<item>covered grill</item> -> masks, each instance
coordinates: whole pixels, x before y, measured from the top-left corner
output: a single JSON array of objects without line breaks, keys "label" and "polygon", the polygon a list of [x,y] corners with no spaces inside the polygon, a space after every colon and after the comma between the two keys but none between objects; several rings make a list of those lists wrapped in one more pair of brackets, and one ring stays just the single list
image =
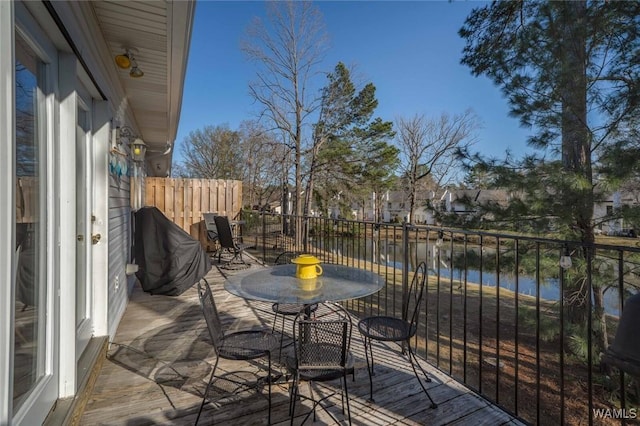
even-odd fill
[{"label": "covered grill", "polygon": [[135,244],[134,248],[135,260],[139,267],[136,276],[140,282],[144,291],[153,294],[176,296],[180,295],[206,275],[211,268],[209,257],[199,242],[170,220],[156,207],[145,207],[138,210],[135,214]]}]

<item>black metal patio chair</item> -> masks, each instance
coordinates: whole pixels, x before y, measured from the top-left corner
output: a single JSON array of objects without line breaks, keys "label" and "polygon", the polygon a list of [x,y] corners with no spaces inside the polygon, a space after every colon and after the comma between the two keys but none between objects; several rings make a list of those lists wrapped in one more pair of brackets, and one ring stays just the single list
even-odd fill
[{"label": "black metal patio chair", "polygon": [[222,251],[226,250],[228,252],[233,256],[226,262],[225,266],[230,268],[234,265],[239,265],[243,267],[248,267],[249,265],[243,260],[243,252],[248,246],[239,242],[234,238],[229,219],[225,216],[215,216],[214,220],[218,234],[218,239],[221,248],[218,255],[218,263],[221,262]]},{"label": "black metal patio chair", "polygon": [[409,288],[403,303],[402,317],[378,316],[367,317],[359,321],[358,328],[363,337],[370,384],[370,400],[373,401],[373,386],[374,364],[372,346],[372,340],[397,343],[401,346],[402,352],[407,348],[412,369],[421,387],[431,402],[431,408],[436,408],[437,404],[433,401],[421,379],[418,370],[422,373],[426,382],[432,381],[421,366],[412,347],[411,342],[416,333],[419,308],[423,297],[427,275],[427,267],[425,262],[421,262],[416,269]]},{"label": "black metal patio chair", "polygon": [[[323,382],[341,379],[341,386],[342,414],[346,408],[348,423],[351,424],[350,408],[347,384],[347,375],[354,372],[353,362],[349,350],[351,338],[352,324],[349,314],[338,304],[325,304],[321,306],[328,308],[328,312],[322,312],[313,319],[309,319],[305,312],[299,312],[293,323],[293,328],[295,356],[287,359],[287,366],[293,376],[293,382],[290,392],[290,413],[292,426],[295,416],[296,402],[298,398],[310,399],[313,404],[312,408],[303,419],[302,425],[313,412],[314,422],[316,418],[316,408],[319,404],[338,424],[342,423],[325,407],[321,403],[336,393],[328,394],[316,401],[313,394],[312,382]],[[300,394],[299,388],[302,381],[307,381],[309,385],[310,395],[306,396]]]},{"label": "black metal patio chair", "polygon": [[[216,355],[216,360],[201,403],[195,423],[197,425],[206,402],[209,390],[215,378],[215,373],[220,359],[237,360],[247,361],[265,357],[268,361],[268,375],[266,381],[268,385],[268,402],[269,406],[268,423],[271,424],[271,353],[278,343],[274,335],[268,331],[260,330],[251,330],[228,333],[224,332],[222,325],[210,287],[205,278],[198,282],[198,292],[203,312]],[[233,382],[243,387],[250,388],[250,384]],[[225,376],[224,380],[232,380]]]},{"label": "black metal patio chair", "polygon": [[[308,314],[315,312],[319,305],[316,303],[306,306],[302,304],[286,303],[272,303],[272,309],[274,316],[272,332],[274,332],[279,317],[281,318],[280,337],[280,351],[278,360],[281,360],[285,330],[285,317],[293,317],[299,314],[304,308]],[[297,254],[291,251],[286,251],[278,255],[274,263],[276,265],[291,264],[291,260],[297,256]]]}]

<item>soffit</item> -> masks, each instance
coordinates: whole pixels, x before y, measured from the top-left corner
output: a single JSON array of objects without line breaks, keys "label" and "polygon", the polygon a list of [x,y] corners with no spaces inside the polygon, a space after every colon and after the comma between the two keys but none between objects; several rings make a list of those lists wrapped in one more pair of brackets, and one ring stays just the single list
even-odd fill
[{"label": "soffit", "polygon": [[130,77],[129,70],[120,69],[113,63],[125,95],[125,101],[135,121],[134,125],[140,136],[148,146],[147,161],[147,173],[151,176],[166,176],[171,166],[172,150],[166,153],[168,145],[174,144],[178,126],[195,3],[191,1],[96,1],[91,3],[102,34],[112,58],[128,49],[132,50],[138,66],[144,73],[143,77],[135,78]]}]

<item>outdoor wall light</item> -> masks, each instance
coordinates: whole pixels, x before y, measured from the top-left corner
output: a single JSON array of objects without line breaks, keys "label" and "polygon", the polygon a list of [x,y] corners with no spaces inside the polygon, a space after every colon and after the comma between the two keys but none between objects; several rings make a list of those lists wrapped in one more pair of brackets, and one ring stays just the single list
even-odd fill
[{"label": "outdoor wall light", "polygon": [[143,76],[144,72],[139,68],[135,59],[132,52],[127,49],[124,54],[117,55],[115,58],[115,61],[119,68],[124,69],[130,69],[129,75],[133,78],[138,78]]},{"label": "outdoor wall light", "polygon": [[120,126],[116,127],[112,130],[111,147],[112,149],[120,150],[124,141],[128,145],[131,140],[137,138],[137,136],[132,129],[128,126]]},{"label": "outdoor wall light", "polygon": [[571,268],[572,264],[572,260],[570,255],[568,246],[564,246],[564,251],[560,258],[559,262],[559,266],[565,270]]},{"label": "outdoor wall light", "polygon": [[438,237],[436,241],[436,245],[437,247],[441,247],[442,246],[444,242],[443,237],[444,239],[444,234],[442,230],[441,229],[438,233]]},{"label": "outdoor wall light", "polygon": [[143,162],[144,160],[147,149],[147,147],[143,140],[139,138],[136,138],[132,145],[131,153],[133,161],[139,162]]}]

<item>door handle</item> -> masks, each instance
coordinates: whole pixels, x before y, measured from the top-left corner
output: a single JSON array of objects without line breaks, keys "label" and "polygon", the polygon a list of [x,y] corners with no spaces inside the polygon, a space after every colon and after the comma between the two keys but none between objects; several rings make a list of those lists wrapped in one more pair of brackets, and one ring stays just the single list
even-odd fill
[{"label": "door handle", "polygon": [[92,237],[92,243],[93,245],[97,244],[100,240],[101,238],[101,234],[97,233],[99,234],[93,234]]}]

